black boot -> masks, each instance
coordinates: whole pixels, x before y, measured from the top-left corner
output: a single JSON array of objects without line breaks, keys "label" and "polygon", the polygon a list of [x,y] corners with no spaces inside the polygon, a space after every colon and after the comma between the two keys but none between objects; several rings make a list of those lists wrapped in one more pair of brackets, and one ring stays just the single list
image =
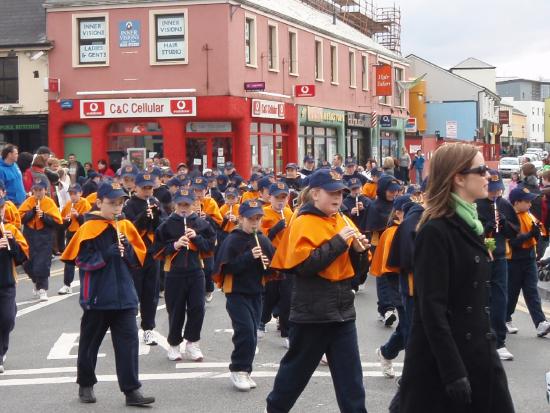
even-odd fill
[{"label": "black boot", "polygon": [[152,397],[147,397],[143,396],[140,390],[138,389],[137,389],[129,392],[125,392],[126,400],[126,405],[129,406],[142,406],[154,403],[156,398]]},{"label": "black boot", "polygon": [[93,386],[86,387],[84,386],[80,386],[79,389],[79,398],[81,403],[96,403],[96,398],[93,390]]}]

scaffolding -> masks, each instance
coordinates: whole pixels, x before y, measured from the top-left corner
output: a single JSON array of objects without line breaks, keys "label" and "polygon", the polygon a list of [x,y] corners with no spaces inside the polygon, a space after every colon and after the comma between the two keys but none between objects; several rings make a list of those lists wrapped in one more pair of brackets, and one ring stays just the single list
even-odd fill
[{"label": "scaffolding", "polygon": [[395,6],[377,8],[372,0],[300,0],[304,3],[320,11],[333,16],[334,20],[338,19],[375,40],[380,44],[398,54],[401,54],[401,12],[399,7]]}]

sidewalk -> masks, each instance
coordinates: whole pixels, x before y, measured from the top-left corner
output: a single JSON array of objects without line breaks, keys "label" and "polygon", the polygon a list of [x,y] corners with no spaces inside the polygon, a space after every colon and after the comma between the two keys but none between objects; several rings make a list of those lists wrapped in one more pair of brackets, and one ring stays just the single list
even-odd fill
[{"label": "sidewalk", "polygon": [[545,282],[539,281],[538,284],[538,289],[541,299],[545,300],[550,301],[550,282]]}]

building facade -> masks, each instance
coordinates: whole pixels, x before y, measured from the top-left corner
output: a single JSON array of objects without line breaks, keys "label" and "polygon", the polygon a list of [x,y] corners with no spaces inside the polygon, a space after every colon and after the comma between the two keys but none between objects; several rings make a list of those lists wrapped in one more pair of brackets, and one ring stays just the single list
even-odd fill
[{"label": "building facade", "polygon": [[[407,61],[340,21],[333,24],[331,16],[295,0],[276,2],[262,0],[181,2],[175,1],[136,1],[118,5],[105,1],[47,0],[47,38],[56,44],[50,54],[50,76],[61,80],[62,88],[59,99],[50,99],[50,146],[60,154],[76,153],[80,160],[108,159],[116,167],[129,148],[145,147],[149,153],[161,153],[176,163],[182,161],[199,168],[216,168],[231,160],[245,176],[253,163],[281,172],[287,162],[301,162],[306,153],[321,162],[336,153],[368,157],[380,155],[379,137],[386,131],[372,125],[372,116],[394,115],[395,129],[399,128],[399,116],[406,117],[408,101],[397,87],[397,80],[406,79]],[[382,98],[375,96],[376,66],[387,64],[394,73],[392,95]],[[402,129],[394,134],[395,151],[405,135]]]},{"label": "building facade", "polygon": [[540,101],[544,102],[545,99],[550,98],[550,80],[534,80],[519,78],[501,78],[496,81],[497,93],[501,96],[512,97],[518,101]]},{"label": "building facade", "polygon": [[543,147],[545,139],[544,131],[545,113],[545,106],[544,102],[536,101],[517,101],[513,98],[507,97],[503,97],[502,100],[507,104],[512,106],[519,111],[526,115],[525,137],[528,144],[534,146],[538,146]]}]

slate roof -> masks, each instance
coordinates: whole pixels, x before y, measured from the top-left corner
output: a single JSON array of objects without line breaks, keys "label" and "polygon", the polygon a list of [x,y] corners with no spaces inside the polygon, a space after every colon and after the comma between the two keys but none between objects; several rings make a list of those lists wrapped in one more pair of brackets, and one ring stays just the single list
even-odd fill
[{"label": "slate roof", "polygon": [[46,35],[46,19],[45,10],[43,6],[44,0],[0,0],[0,47],[11,47],[47,44]]}]

